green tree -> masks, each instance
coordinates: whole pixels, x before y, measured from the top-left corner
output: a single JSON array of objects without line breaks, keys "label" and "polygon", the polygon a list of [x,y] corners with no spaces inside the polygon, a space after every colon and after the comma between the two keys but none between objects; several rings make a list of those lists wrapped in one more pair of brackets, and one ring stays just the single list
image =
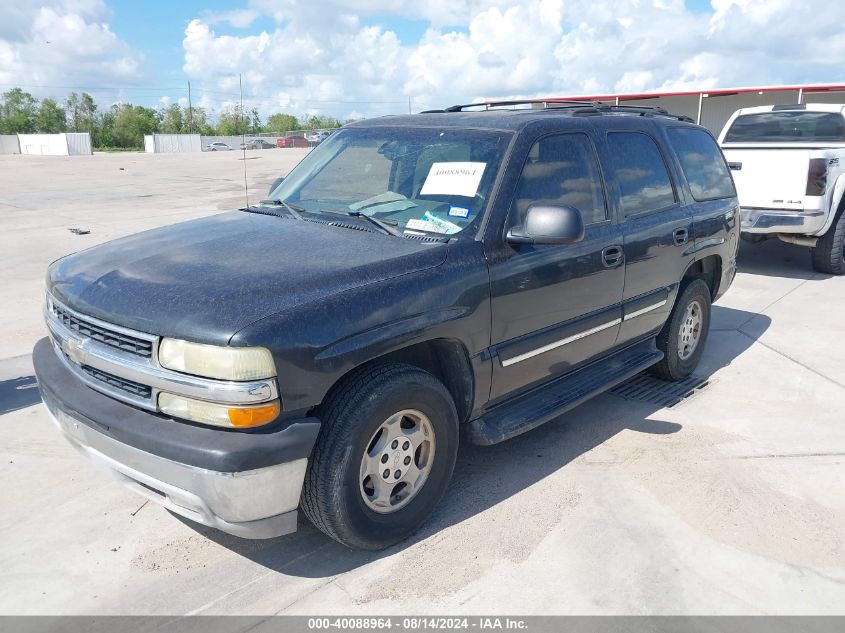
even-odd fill
[{"label": "green tree", "polygon": [[333,117],[321,115],[311,115],[305,119],[301,120],[299,124],[301,129],[309,130],[328,129],[337,128],[341,127],[342,123]]},{"label": "green tree", "polygon": [[98,119],[97,112],[98,108],[93,98],[90,94],[84,92],[80,95],[75,92],[71,92],[67,97],[64,104],[67,116],[67,126],[70,131],[77,132],[87,132],[92,134],[92,142],[97,135]]},{"label": "green tree", "polygon": [[14,88],[2,94],[2,102],[0,102],[0,133],[12,134],[17,133],[30,133],[35,131],[35,124],[37,101],[30,93],[23,91],[19,88]]},{"label": "green tree", "polygon": [[165,108],[160,114],[161,120],[159,131],[163,133],[175,134],[188,132],[187,117],[180,106],[174,103]]},{"label": "green tree", "polygon": [[224,136],[231,135],[241,135],[249,132],[249,121],[244,117],[239,105],[235,105],[222,112],[218,118],[217,133]]},{"label": "green tree", "polygon": [[46,98],[41,101],[35,117],[35,128],[38,132],[45,133],[57,133],[66,131],[67,127],[66,116],[65,112],[54,99]]},{"label": "green tree", "polygon": [[130,104],[120,104],[112,108],[114,117],[110,132],[111,141],[115,147],[130,148],[138,148],[143,147],[144,135],[151,134],[158,130],[159,120],[158,114],[154,109]]},{"label": "green tree", "polygon": [[282,133],[299,129],[299,123],[296,117],[293,115],[281,113],[276,113],[269,116],[265,127],[266,131],[276,133]]},{"label": "green tree", "polygon": [[216,129],[208,122],[208,115],[205,109],[201,107],[193,107],[190,112],[191,118],[190,129],[194,133],[209,136],[216,134]]},{"label": "green tree", "polygon": [[257,108],[252,108],[250,111],[251,134],[257,134],[262,131],[262,126],[260,116]]}]

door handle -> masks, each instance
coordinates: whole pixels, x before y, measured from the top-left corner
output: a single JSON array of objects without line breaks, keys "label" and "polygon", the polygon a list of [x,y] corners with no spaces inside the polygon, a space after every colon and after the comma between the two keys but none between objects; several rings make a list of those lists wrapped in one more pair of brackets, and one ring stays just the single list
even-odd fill
[{"label": "door handle", "polygon": [[675,245],[682,245],[687,242],[689,237],[689,233],[687,228],[678,228],[673,231],[673,237]]},{"label": "door handle", "polygon": [[728,165],[731,170],[733,170],[737,171],[742,170],[742,162],[729,162]]},{"label": "door handle", "polygon": [[622,247],[618,245],[614,245],[604,248],[602,251],[602,259],[603,265],[607,268],[613,268],[619,266],[624,260],[624,252]]}]

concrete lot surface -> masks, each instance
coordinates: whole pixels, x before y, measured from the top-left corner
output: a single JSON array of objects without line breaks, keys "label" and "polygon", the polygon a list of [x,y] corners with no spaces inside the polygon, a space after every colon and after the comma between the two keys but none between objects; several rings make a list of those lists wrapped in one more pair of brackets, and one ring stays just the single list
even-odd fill
[{"label": "concrete lot surface", "polygon": [[[267,541],[244,541],[184,522],[128,491],[95,470],[61,439],[38,400],[28,355],[32,345],[45,331],[40,321],[44,270],[58,256],[125,234],[242,205],[243,163],[236,152],[198,155],[117,154],[67,158],[0,155],[0,509],[0,614],[343,614],[348,613],[539,614],[845,614],[845,357],[843,353],[845,280],[812,273],[807,250],[775,242],[742,248],[739,274],[730,292],[714,308],[713,328],[698,374],[710,382],[694,396],[670,408],[607,394],[530,433],[492,448],[462,446],[452,487],[426,527],[410,541],[378,554],[352,552],[325,537],[302,519],[297,534]],[[248,178],[256,200],[264,194],[267,183],[304,154],[295,150],[250,152]],[[90,235],[72,235],[71,227],[89,228]]]}]

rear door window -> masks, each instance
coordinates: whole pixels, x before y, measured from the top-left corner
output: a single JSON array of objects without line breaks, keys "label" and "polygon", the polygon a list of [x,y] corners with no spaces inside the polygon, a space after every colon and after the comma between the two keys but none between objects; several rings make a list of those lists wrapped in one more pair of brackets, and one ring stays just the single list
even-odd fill
[{"label": "rear door window", "polygon": [[622,211],[626,217],[657,211],[673,205],[678,201],[663,157],[655,141],[649,135],[639,132],[610,132],[607,137],[609,146],[611,172],[619,186]]},{"label": "rear door window", "polygon": [[783,111],[779,112],[768,112],[744,115],[737,117],[724,138],[724,143],[783,142],[845,142],[845,120],[841,114],[837,113],[796,111]]},{"label": "rear door window", "polygon": [[669,141],[677,154],[694,199],[700,201],[733,197],[735,192],[730,174],[722,154],[713,138],[702,129],[674,127],[668,129]]}]

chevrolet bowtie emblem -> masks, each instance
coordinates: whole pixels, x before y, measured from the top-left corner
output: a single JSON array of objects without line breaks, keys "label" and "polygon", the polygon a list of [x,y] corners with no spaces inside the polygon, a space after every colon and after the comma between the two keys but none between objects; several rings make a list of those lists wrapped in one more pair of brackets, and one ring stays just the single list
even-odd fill
[{"label": "chevrolet bowtie emblem", "polygon": [[82,342],[75,339],[64,339],[61,345],[63,351],[71,360],[80,365],[84,364],[85,353]]}]

